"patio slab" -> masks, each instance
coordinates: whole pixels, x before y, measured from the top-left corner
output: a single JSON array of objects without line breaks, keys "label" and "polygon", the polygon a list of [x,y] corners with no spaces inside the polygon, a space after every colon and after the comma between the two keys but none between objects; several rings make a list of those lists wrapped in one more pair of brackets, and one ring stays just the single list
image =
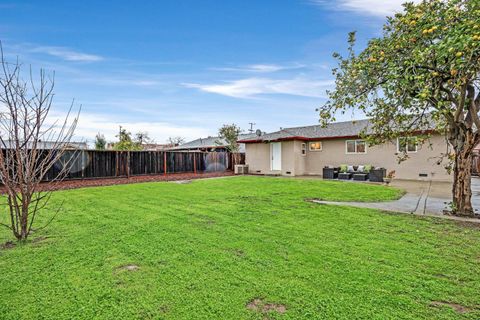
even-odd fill
[{"label": "patio slab", "polygon": [[[449,209],[449,204],[451,201],[451,192],[452,184],[448,182],[414,181],[397,180],[392,182],[391,186],[405,190],[406,194],[401,199],[387,202],[339,202],[316,200],[311,201],[315,203],[359,207],[376,209],[395,212],[400,212],[419,215],[440,217],[450,219],[480,223],[480,219],[458,217],[446,215],[444,211]],[[476,212],[480,215],[480,178],[474,177],[472,180],[472,193],[473,191],[472,201]]]}]

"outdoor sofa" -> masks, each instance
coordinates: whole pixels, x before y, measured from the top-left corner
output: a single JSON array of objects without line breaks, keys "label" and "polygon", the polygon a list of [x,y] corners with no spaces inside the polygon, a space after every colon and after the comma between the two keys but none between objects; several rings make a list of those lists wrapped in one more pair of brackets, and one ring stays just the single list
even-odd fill
[{"label": "outdoor sofa", "polygon": [[323,179],[333,179],[348,180],[352,179],[356,181],[365,181],[369,180],[372,182],[382,182],[386,174],[386,168],[376,168],[370,165],[359,165],[355,166],[349,165],[344,164],[339,167],[329,166],[325,166],[323,169]]},{"label": "outdoor sofa", "polygon": [[372,170],[372,166],[370,165],[357,165],[359,166],[345,165],[345,164],[340,166],[340,168],[339,179],[346,180],[353,178],[353,180],[360,181],[364,181],[368,180],[370,171]]}]

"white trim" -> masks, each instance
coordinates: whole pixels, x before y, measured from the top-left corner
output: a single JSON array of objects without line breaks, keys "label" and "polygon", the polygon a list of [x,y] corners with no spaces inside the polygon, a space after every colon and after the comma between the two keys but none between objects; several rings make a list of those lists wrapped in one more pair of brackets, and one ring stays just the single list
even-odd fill
[{"label": "white trim", "polygon": [[[308,150],[311,152],[318,152],[323,150],[323,142],[321,141],[312,141],[308,143]],[[320,143],[320,149],[313,149],[311,148],[311,144],[313,144],[314,143]]]},{"label": "white trim", "polygon": [[[362,155],[367,154],[368,146],[367,142],[365,140],[361,139],[356,139],[352,140],[345,140],[345,153],[348,154]],[[365,152],[357,152],[357,142],[363,142],[365,145]],[[348,152],[348,142],[353,142],[351,141],[355,142],[355,152]]]},{"label": "white trim", "polygon": [[[407,139],[405,147],[405,153],[417,153],[418,151],[418,141],[417,137],[397,137],[397,153],[403,153],[403,151],[400,151],[399,138]],[[415,151],[409,151],[408,148],[408,139],[414,139],[416,140],[415,147]]]}]

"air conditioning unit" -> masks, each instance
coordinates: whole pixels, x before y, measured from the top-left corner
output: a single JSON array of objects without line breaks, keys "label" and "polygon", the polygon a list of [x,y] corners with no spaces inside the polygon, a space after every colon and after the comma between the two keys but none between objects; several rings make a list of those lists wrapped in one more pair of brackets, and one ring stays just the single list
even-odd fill
[{"label": "air conditioning unit", "polygon": [[234,169],[234,173],[237,175],[243,175],[248,174],[248,165],[235,165]]}]

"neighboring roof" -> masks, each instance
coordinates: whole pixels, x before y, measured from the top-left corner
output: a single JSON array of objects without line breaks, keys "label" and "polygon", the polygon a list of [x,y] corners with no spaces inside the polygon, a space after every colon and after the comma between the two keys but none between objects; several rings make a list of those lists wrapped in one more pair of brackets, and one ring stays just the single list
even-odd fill
[{"label": "neighboring roof", "polygon": [[[217,148],[226,146],[226,142],[218,137],[209,137],[205,138],[200,138],[169,149],[170,150],[194,150],[210,148]],[[256,137],[254,133],[252,134],[240,134],[239,137],[240,140],[249,139]],[[240,152],[245,152],[244,146],[240,144]]]},{"label": "neighboring roof", "polygon": [[141,144],[142,149],[145,151],[161,151],[163,150],[172,148],[173,145],[168,143],[166,144],[147,143],[143,144]]},{"label": "neighboring roof", "polygon": [[[85,142],[75,142],[73,141],[65,143],[61,143],[52,141],[38,141],[36,149],[41,149],[48,150],[59,146],[60,145],[64,144],[67,149],[80,149],[84,150],[88,149],[88,144]],[[5,149],[15,148],[15,142],[10,140],[5,140],[4,144],[0,143],[0,148],[2,149],[7,148]],[[30,142],[29,145],[32,146],[32,142]]]},{"label": "neighboring roof", "polygon": [[251,143],[275,141],[296,140],[330,139],[339,138],[349,138],[358,137],[362,131],[368,132],[368,128],[370,125],[370,119],[363,119],[361,120],[355,120],[331,123],[325,127],[319,125],[305,126],[301,127],[285,128],[279,131],[259,136],[252,137],[254,138],[238,140],[242,143]]}]

